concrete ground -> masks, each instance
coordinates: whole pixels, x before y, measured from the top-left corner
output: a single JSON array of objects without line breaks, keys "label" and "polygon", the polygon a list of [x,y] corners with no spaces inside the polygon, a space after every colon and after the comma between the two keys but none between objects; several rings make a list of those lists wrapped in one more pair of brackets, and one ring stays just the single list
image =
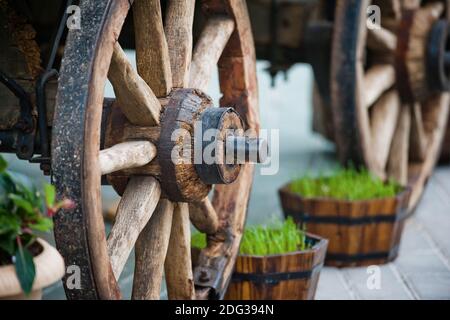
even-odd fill
[{"label": "concrete ground", "polygon": [[[414,216],[407,221],[398,259],[394,262],[381,267],[381,289],[369,290],[367,284],[368,274],[366,268],[337,269],[325,267],[322,272],[316,296],[317,299],[450,299],[450,167],[441,167],[434,174],[418,207]],[[311,97],[312,76],[311,69],[305,65],[299,65],[290,70],[287,83],[279,75],[276,88],[270,88],[270,79],[264,71],[266,64],[261,61],[258,66],[260,105],[262,128],[279,130],[279,146],[280,150],[279,171],[273,176],[264,176],[258,169],[254,182],[248,216],[248,224],[264,224],[282,216],[277,193],[278,188],[291,179],[306,173],[316,174],[337,166],[333,146],[311,131],[311,118],[312,114]],[[133,256],[129,261],[120,281],[125,297],[129,297],[132,283]],[[14,160],[11,167],[39,180],[43,179],[35,166]],[[45,290],[44,298],[49,299],[65,299],[60,283]],[[116,199],[111,189],[105,187],[104,198],[105,206]],[[210,91],[216,102],[219,96],[217,81],[215,79]],[[107,87],[107,94],[111,94],[111,88]]]}]

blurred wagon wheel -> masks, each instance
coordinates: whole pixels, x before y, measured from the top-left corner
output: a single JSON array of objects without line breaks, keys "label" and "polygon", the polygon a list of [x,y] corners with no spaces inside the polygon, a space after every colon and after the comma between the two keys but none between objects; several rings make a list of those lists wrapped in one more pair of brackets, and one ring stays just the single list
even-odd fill
[{"label": "blurred wagon wheel", "polygon": [[[253,165],[243,162],[225,165],[171,161],[172,151],[177,150],[175,157],[184,155],[193,145],[181,139],[172,139],[172,133],[178,129],[192,135],[195,121],[202,120],[202,129],[217,129],[215,160],[224,156],[226,149],[243,149],[246,162],[250,145],[260,147],[258,139],[235,134],[230,136],[225,130],[251,128],[256,135],[259,128],[258,103],[254,47],[245,1],[209,0],[201,2],[207,21],[193,51],[192,48],[192,27],[194,15],[194,0],[172,0],[167,2],[166,13],[162,14],[159,0],[103,0],[81,0],[81,29],[69,32],[62,64],[54,123],[52,152],[54,179],[59,195],[74,199],[77,205],[74,210],[60,212],[55,218],[55,234],[57,245],[68,266],[75,265],[81,269],[81,288],[75,287],[68,273],[64,282],[67,297],[71,299],[116,299],[122,297],[117,282],[128,257],[134,246],[136,258],[132,299],[158,299],[164,271],[170,299],[219,298],[223,297],[231,275],[245,221],[253,173]],[[122,196],[112,230],[107,238],[101,207],[101,183],[105,177]],[[134,17],[137,71],[133,69],[117,40],[131,5]],[[208,234],[208,246],[200,253],[193,271],[191,264],[190,241],[190,218],[197,229]],[[218,65],[222,97],[220,103],[223,108],[212,108],[212,101],[205,93],[215,65]],[[116,100],[104,99],[104,87],[108,77],[116,93]],[[207,197],[214,184],[212,202]]]},{"label": "blurred wagon wheel", "polygon": [[[382,178],[393,178],[412,188],[410,209],[416,205],[438,157],[447,121],[449,104],[449,80],[448,43],[447,39],[448,23],[444,16],[447,3],[440,1],[406,1],[392,0],[366,1],[346,0],[337,2],[331,65],[331,99],[336,141],[340,160],[344,163],[363,164],[376,174]],[[366,26],[368,6],[372,4],[378,5],[381,9],[381,28],[370,28]]]}]

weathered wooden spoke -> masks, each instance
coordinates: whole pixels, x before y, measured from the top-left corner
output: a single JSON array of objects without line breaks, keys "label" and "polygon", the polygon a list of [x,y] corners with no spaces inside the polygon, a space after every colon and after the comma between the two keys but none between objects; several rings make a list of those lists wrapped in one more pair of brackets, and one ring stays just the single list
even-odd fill
[{"label": "weathered wooden spoke", "polygon": [[193,39],[192,31],[194,15],[195,0],[172,0],[168,2],[165,23],[165,32],[167,40],[169,52],[172,74],[172,85],[176,88],[182,88],[186,87],[189,81],[189,73],[192,54],[192,47]]},{"label": "weathered wooden spoke", "polygon": [[[225,150],[246,146],[250,138],[236,135],[240,145],[229,144],[227,130],[250,128],[257,134],[259,126],[255,55],[245,0],[207,0],[202,2],[206,24],[192,51],[194,13],[195,1],[169,0],[164,7],[167,11],[163,15],[160,0],[81,0],[80,4],[83,15],[81,30],[69,30],[61,72],[53,135],[54,168],[58,195],[75,199],[76,207],[72,212],[61,212],[55,219],[55,233],[58,246],[68,265],[75,264],[82,268],[82,289],[74,291],[67,288],[67,297],[73,299],[121,299],[118,281],[131,251],[135,248],[135,263],[132,299],[159,299],[164,272],[170,299],[222,298],[230,280],[244,226],[254,167],[250,164],[188,163],[173,161],[173,148],[191,146],[171,137],[176,129],[185,129],[192,135],[195,121],[209,117],[203,125],[219,130],[220,134],[215,141],[221,149],[215,155],[217,161],[225,155]],[[118,206],[115,221],[107,240],[101,205],[101,184],[106,179],[122,197]],[[133,67],[117,40],[132,3],[134,23],[137,71]],[[193,269],[190,253],[190,219],[200,231],[208,234],[209,241]],[[205,92],[217,64],[219,72],[220,89],[222,93],[221,108],[213,108],[213,102]],[[105,99],[103,95],[107,78],[112,83],[117,99]],[[212,203],[206,196],[214,188]],[[212,276],[205,282],[204,272]]]},{"label": "weathered wooden spoke", "polygon": [[118,279],[128,258],[130,253],[133,248],[140,233],[146,225],[153,213],[158,203],[161,193],[159,182],[154,177],[133,177],[130,180],[118,206],[115,221],[107,240],[108,251],[110,258],[112,268],[116,279]]},{"label": "weathered wooden spoke", "polygon": [[397,92],[391,90],[382,96],[372,108],[371,113],[371,126],[374,154],[380,175],[383,175],[388,158],[392,140],[397,124],[397,120],[400,108],[400,100]]},{"label": "weathered wooden spoke", "polygon": [[152,217],[140,234],[135,247],[135,270],[133,282],[133,289],[132,298],[140,300],[147,299],[158,300],[160,297],[161,286],[164,269],[164,263],[166,258],[171,231],[174,207],[173,203],[165,199],[161,199]]},{"label": "weathered wooden spoke", "polygon": [[189,218],[189,208],[187,203],[176,203],[172,221],[172,227],[170,237],[169,245],[165,262],[165,274],[169,299],[184,300],[195,298],[194,281],[193,276],[191,256],[191,236]]},{"label": "weathered wooden spoke", "polygon": [[388,177],[394,179],[403,185],[407,185],[408,177],[408,161],[409,139],[411,123],[411,113],[410,109],[408,105],[402,105],[398,119],[398,124],[395,131],[393,139],[389,156],[388,169]]},{"label": "weathered wooden spoke", "polygon": [[388,53],[392,54],[396,49],[397,41],[396,35],[392,32],[384,28],[378,29],[368,29],[368,46],[370,49],[384,53]]},{"label": "weathered wooden spoke", "polygon": [[402,12],[402,0],[374,0],[372,4],[378,5],[381,9],[382,13],[382,17],[381,22],[383,27],[391,31],[395,31],[399,24]]},{"label": "weathered wooden spoke", "polygon": [[208,88],[209,81],[213,73],[213,69],[216,65],[234,29],[234,21],[230,18],[218,16],[209,19],[197,43],[194,51],[189,83],[191,87],[198,88],[206,91]]},{"label": "weathered wooden spoke", "polygon": [[210,200],[207,197],[202,200],[198,202],[194,202],[189,205],[189,209],[190,219],[194,226],[200,231],[207,234],[214,234],[217,230],[219,226],[219,222],[217,214]]},{"label": "weathered wooden spoke", "polygon": [[[331,99],[336,141],[340,158],[343,163],[355,163],[365,165],[374,173],[383,178],[394,178],[411,188],[410,209],[416,205],[426,181],[433,169],[437,156],[434,148],[441,143],[444,132],[437,122],[425,120],[433,113],[447,114],[448,108],[440,102],[449,98],[445,90],[446,84],[444,80],[433,87],[430,83],[429,77],[447,71],[429,68],[430,52],[436,52],[440,47],[438,33],[431,35],[447,4],[446,1],[423,2],[419,1],[365,1],[348,0],[337,2],[332,54],[332,94]],[[365,23],[366,9],[371,3],[379,5],[383,14],[382,29],[367,30]],[[438,51],[435,60],[439,59],[445,52]]]},{"label": "weathered wooden spoke", "polygon": [[133,68],[127,57],[118,43],[115,43],[114,50],[109,70],[108,77],[114,88],[116,98],[122,110],[132,124],[146,126],[153,126],[159,124],[159,118],[161,110],[161,105],[153,92],[144,80],[138,74]]},{"label": "weathered wooden spoke", "polygon": [[134,0],[133,12],[135,35],[137,68],[139,73],[145,81],[151,88],[157,97],[164,97],[169,93],[172,87],[172,77],[168,47],[163,25],[160,0]]},{"label": "weathered wooden spoke", "polygon": [[134,168],[143,166],[151,162],[156,157],[156,147],[148,141],[129,141],[121,143],[114,146],[100,151],[99,157],[100,167],[100,171],[102,175],[112,173],[121,170]]},{"label": "weathered wooden spoke", "polygon": [[423,161],[425,157],[427,140],[426,134],[424,128],[422,113],[422,108],[419,103],[415,103],[412,107],[411,114],[412,112],[411,119],[411,134],[410,153],[410,157],[412,160]]},{"label": "weathered wooden spoke", "polygon": [[389,65],[375,65],[368,70],[364,77],[365,103],[366,107],[372,106],[378,99],[387,89],[391,88],[395,81],[395,71],[393,66]]}]

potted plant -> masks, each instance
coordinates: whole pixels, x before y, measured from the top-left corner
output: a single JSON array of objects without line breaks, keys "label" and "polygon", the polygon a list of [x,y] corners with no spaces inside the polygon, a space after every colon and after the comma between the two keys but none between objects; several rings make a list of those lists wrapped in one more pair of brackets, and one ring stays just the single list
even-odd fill
[{"label": "potted plant", "polygon": [[333,174],[320,176],[315,178],[307,176],[294,180],[280,189],[279,194],[285,216],[291,216],[299,225],[307,227],[309,231],[328,239],[329,243],[325,264],[338,267],[351,266],[358,266],[378,264],[393,260],[397,255],[405,219],[408,214],[408,206],[409,190],[392,181],[385,182],[371,174],[366,170],[350,169],[337,169]]},{"label": "potted plant", "polygon": [[34,186],[28,186],[15,176],[6,170],[7,163],[0,155],[0,299],[40,299],[43,288],[52,284],[63,277],[65,271],[63,259],[56,249],[51,246],[45,241],[38,237],[37,233],[50,231],[53,225],[51,217],[60,207],[68,207],[72,205],[70,201],[55,202],[55,188],[51,185],[45,185],[45,195],[41,196]]},{"label": "potted plant", "polygon": [[[324,261],[327,245],[327,240],[307,233],[298,228],[291,217],[282,223],[270,226],[254,226],[247,228],[244,232],[232,279],[224,299],[235,300],[310,300],[314,298],[321,269]],[[205,235],[198,233],[193,236],[192,245],[197,248],[202,248],[207,244]]]}]

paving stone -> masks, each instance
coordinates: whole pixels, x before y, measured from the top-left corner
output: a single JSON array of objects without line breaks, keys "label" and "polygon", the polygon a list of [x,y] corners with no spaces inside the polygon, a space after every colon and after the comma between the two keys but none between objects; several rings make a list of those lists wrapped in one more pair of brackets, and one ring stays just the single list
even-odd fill
[{"label": "paving stone", "polygon": [[328,267],[324,267],[321,272],[316,293],[315,300],[349,300],[354,298],[345,283],[340,270],[336,268]]}]

